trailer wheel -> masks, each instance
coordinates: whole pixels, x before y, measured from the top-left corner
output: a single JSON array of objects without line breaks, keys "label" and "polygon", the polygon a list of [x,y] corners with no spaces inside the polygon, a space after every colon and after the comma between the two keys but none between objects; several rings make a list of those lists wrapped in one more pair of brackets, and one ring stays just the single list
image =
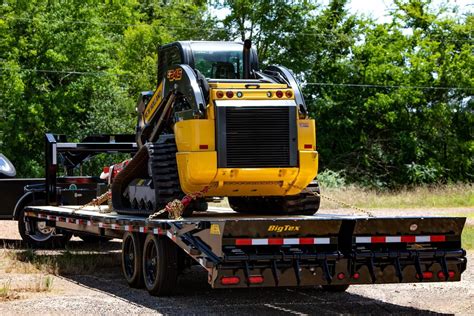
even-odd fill
[{"label": "trailer wheel", "polygon": [[137,288],[143,288],[142,255],[143,239],[139,234],[130,232],[126,232],[124,235],[122,245],[122,256],[121,260],[122,264],[122,271],[125,278],[130,287]]},{"label": "trailer wheel", "polygon": [[18,227],[21,238],[30,248],[64,248],[73,235],[68,232],[59,230],[55,227],[48,226],[46,221],[33,218],[26,219],[24,211],[27,206],[40,205],[46,205],[46,201],[38,199],[30,202],[26,203],[19,213],[18,220]]},{"label": "trailer wheel", "polygon": [[344,284],[346,285],[322,285],[322,289],[325,291],[332,292],[344,292],[349,288],[349,284]]},{"label": "trailer wheel", "polygon": [[160,238],[156,235],[148,234],[145,240],[143,251],[143,270],[145,286],[150,294],[156,296],[164,296],[173,294],[177,284],[178,268],[178,256],[177,247],[168,238]]}]

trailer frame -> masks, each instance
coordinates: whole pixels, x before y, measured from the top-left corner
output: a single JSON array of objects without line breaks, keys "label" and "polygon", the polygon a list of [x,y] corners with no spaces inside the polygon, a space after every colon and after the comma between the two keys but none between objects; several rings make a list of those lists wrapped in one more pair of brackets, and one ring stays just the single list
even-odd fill
[{"label": "trailer frame", "polygon": [[[106,206],[97,207],[59,206],[31,206],[24,211],[27,221],[44,220],[49,225],[74,233],[85,233],[102,237],[121,238],[127,233],[131,233],[137,244],[143,247],[143,240],[156,238],[155,242],[173,243],[168,248],[184,254],[207,271],[209,284],[214,288],[312,286],[320,285],[326,288],[345,290],[350,284],[368,284],[460,281],[462,272],[466,269],[466,252],[461,247],[461,234],[466,218],[456,217],[371,217],[319,214],[312,216],[243,216],[228,210],[214,208],[207,212],[178,220],[162,218],[154,219],[139,216],[121,215],[106,210]],[[165,288],[147,288],[152,295],[165,295],[172,294],[171,288],[176,285],[169,285]],[[122,263],[124,267],[124,257],[130,256],[129,250],[123,248]],[[137,280],[129,281],[125,272],[125,276],[131,286],[136,286]],[[164,264],[168,264],[167,258],[156,258]],[[174,262],[168,269],[178,269]],[[143,267],[141,274],[147,273]]]}]

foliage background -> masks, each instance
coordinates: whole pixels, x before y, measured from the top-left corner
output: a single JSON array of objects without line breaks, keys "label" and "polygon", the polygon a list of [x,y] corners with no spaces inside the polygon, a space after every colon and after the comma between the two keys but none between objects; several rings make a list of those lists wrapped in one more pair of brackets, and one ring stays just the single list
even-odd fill
[{"label": "foliage background", "polygon": [[[157,0],[103,1],[87,1],[5,0],[0,7],[0,151],[12,160],[20,176],[42,176],[43,136],[46,131],[70,135],[73,141],[93,133],[133,133],[135,121],[135,101],[140,91],[153,89],[156,83],[157,46],[176,40],[240,40],[250,37],[258,50],[262,66],[280,64],[292,69],[303,84],[305,97],[312,117],[316,118],[318,127],[318,147],[321,169],[333,170],[325,175],[378,188],[444,182],[471,182],[474,178],[474,14],[461,15],[448,2],[437,8],[428,0],[396,0],[391,23],[380,24],[366,17],[348,14],[347,0],[333,0],[324,6],[321,1],[246,0],[224,1],[161,1]],[[211,13],[224,8],[229,14],[221,20]]]}]

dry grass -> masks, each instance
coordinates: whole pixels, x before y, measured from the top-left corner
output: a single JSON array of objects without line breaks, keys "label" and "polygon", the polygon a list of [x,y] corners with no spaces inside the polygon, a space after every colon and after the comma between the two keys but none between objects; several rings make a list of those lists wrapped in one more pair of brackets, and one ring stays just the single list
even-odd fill
[{"label": "dry grass", "polygon": [[0,301],[4,301],[17,299],[21,298],[21,293],[31,293],[50,292],[53,287],[53,282],[54,280],[52,276],[47,276],[39,275],[35,276],[33,280],[29,282],[22,282],[19,286],[12,285],[11,279],[4,282],[0,287]]},{"label": "dry grass", "polygon": [[[345,202],[358,207],[373,209],[382,208],[432,208],[455,207],[474,207],[474,184],[458,184],[456,185],[442,185],[434,187],[419,187],[412,189],[406,189],[395,191],[379,191],[361,188],[353,186],[337,189],[326,189],[322,188],[322,194]],[[322,209],[332,209],[342,207],[336,203],[323,199],[321,206]]]},{"label": "dry grass", "polygon": [[120,265],[120,253],[94,253],[82,252],[76,253],[68,251],[46,253],[44,252],[36,252],[32,250],[25,250],[23,251],[6,251],[5,255],[10,259],[8,264],[5,268],[6,273],[19,273],[28,274],[40,272],[57,275],[80,274],[90,274],[99,273],[105,269]]}]

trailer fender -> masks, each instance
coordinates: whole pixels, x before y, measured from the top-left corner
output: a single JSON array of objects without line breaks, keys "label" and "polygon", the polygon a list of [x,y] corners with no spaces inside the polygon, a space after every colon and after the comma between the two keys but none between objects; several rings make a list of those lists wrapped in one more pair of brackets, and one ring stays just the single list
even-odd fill
[{"label": "trailer fender", "polygon": [[45,196],[44,192],[38,192],[28,191],[22,196],[20,198],[17,202],[15,206],[13,214],[13,218],[14,220],[18,220],[19,219],[19,215],[22,209],[31,202],[38,199],[45,199],[46,196]]}]

